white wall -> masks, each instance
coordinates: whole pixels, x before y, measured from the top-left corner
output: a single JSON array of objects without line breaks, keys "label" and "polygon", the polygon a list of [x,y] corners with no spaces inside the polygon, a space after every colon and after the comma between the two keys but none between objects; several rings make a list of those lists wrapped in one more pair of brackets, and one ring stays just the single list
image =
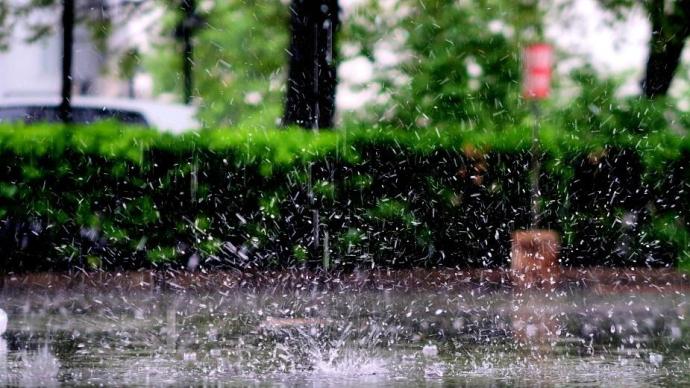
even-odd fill
[{"label": "white wall", "polygon": [[[14,30],[9,43],[10,47],[8,51],[0,52],[0,96],[59,95],[61,84],[62,36],[59,29],[53,34],[33,43],[26,42],[27,26],[19,24]],[[102,73],[104,58],[90,41],[89,33],[84,27],[77,27],[75,31],[75,38],[73,64],[73,77],[75,89],[75,93],[79,93],[81,86],[87,83],[93,86],[91,92],[97,92],[100,77]],[[56,18],[55,14],[49,19],[44,15],[36,15],[43,19],[50,20]]]},{"label": "white wall", "polygon": [[61,44],[58,36],[51,36],[40,42],[30,45],[25,43],[17,36],[10,41],[10,50],[0,54],[0,96],[7,95],[56,94],[60,89],[60,82]]}]

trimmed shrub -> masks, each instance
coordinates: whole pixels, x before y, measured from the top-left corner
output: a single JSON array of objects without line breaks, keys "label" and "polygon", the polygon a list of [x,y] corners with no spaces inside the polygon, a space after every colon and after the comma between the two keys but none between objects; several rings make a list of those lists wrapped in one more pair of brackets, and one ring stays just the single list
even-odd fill
[{"label": "trimmed shrub", "polygon": [[[199,261],[203,267],[257,268],[320,265],[327,231],[332,268],[436,266],[502,266],[509,260],[510,232],[529,227],[529,128],[517,127],[491,132],[468,131],[461,128],[440,132],[433,130],[405,131],[383,128],[349,128],[343,131],[314,133],[299,129],[269,130],[218,129],[176,136],[109,123],[86,126],[0,126],[0,239],[5,271],[92,269],[125,269],[163,265],[184,266]],[[563,239],[563,265],[688,265],[688,249],[690,141],[671,134],[654,133],[582,138],[549,126],[542,131],[543,170],[540,178],[544,213],[542,226],[560,231]]]}]

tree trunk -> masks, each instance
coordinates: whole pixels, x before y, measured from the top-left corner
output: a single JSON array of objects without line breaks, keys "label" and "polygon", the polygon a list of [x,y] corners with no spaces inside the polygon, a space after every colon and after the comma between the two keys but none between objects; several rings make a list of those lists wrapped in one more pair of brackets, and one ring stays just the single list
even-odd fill
[{"label": "tree trunk", "polygon": [[339,9],[337,0],[293,0],[290,7],[291,19],[291,40],[289,52],[289,69],[283,125],[291,125],[295,124],[306,128],[318,129],[332,127],[335,110],[336,70],[334,58],[335,33],[339,25]]},{"label": "tree trunk", "polygon": [[666,9],[664,0],[655,0],[650,2],[648,11],[652,25],[652,34],[650,40],[650,53],[647,61],[645,78],[641,82],[644,95],[650,98],[666,95],[670,86],[679,63],[686,39],[690,36],[690,0],[680,0],[671,5],[671,9]]},{"label": "tree trunk", "polygon": [[183,47],[183,61],[182,65],[183,81],[183,100],[184,104],[188,104],[191,102],[193,90],[193,76],[192,72],[193,56],[193,52],[192,35],[197,26],[196,23],[195,4],[194,0],[182,0],[183,19],[182,24],[181,35]]},{"label": "tree trunk", "polygon": [[63,49],[61,77],[61,101],[58,112],[60,120],[69,124],[72,120],[72,109],[71,105],[72,91],[72,73],[73,51],[74,40],[73,35],[75,21],[74,12],[74,0],[64,0],[63,5],[62,21],[63,39]]}]

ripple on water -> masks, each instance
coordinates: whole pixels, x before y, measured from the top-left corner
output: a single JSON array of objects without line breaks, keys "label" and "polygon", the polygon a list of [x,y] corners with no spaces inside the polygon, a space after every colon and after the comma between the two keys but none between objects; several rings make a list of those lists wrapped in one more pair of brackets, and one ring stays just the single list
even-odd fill
[{"label": "ripple on water", "polygon": [[[563,383],[573,385],[630,385],[689,383],[687,340],[688,326],[682,318],[689,313],[687,295],[662,298],[638,295],[632,304],[629,297],[581,296],[574,294],[552,302],[537,312],[563,313],[560,340],[537,347],[520,347],[508,331],[516,326],[511,299],[502,294],[452,296],[425,292],[394,295],[378,293],[222,294],[190,294],[169,296],[153,293],[138,295],[109,293],[92,295],[75,293],[56,296],[46,295],[0,295],[0,301],[13,316],[4,351],[0,343],[0,385],[55,385],[59,383],[143,385],[253,384],[357,386],[453,384],[460,385],[530,385]],[[542,323],[531,314],[518,315],[525,325]],[[542,331],[526,331],[530,340]],[[664,320],[649,320],[664,315]]]}]

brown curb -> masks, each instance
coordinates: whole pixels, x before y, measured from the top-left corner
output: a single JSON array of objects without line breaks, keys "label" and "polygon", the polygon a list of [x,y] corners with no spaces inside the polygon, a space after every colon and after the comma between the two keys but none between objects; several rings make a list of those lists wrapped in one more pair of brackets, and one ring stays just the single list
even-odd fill
[{"label": "brown curb", "polygon": [[[465,290],[496,291],[509,291],[522,288],[515,281],[515,271],[506,268],[461,270],[449,268],[437,269],[367,270],[348,272],[330,272],[295,269],[276,271],[254,271],[250,272],[230,271],[189,272],[185,271],[156,271],[148,270],[124,272],[81,272],[73,274],[57,273],[8,274],[2,280],[2,292],[29,290],[46,291],[102,289],[117,290],[166,290],[183,292],[198,291],[265,290],[269,291],[306,289],[355,291],[364,290],[394,290],[398,291],[435,290],[441,292],[452,292]],[[668,268],[595,268],[561,268],[555,289],[567,292],[582,289],[604,294],[609,293],[649,292],[658,293],[681,291],[690,291],[690,281],[687,274]]]}]

